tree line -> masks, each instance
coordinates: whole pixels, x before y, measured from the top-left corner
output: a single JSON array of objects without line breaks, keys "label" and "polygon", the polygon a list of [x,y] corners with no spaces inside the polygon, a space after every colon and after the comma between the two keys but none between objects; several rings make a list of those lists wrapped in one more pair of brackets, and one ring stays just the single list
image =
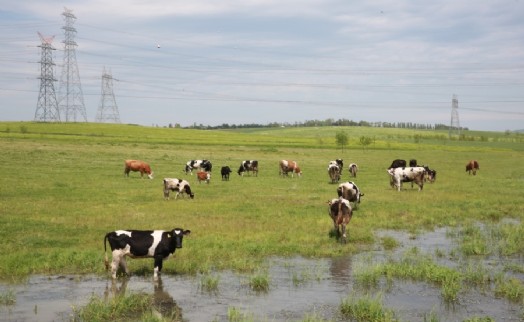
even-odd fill
[{"label": "tree line", "polygon": [[[227,129],[250,128],[266,128],[289,127],[311,127],[334,126],[344,126],[367,127],[398,128],[409,129],[432,130],[449,130],[450,126],[441,123],[431,124],[408,122],[378,122],[356,121],[345,119],[337,119],[330,118],[323,120],[308,120],[301,122],[287,123],[272,122],[265,124],[254,123],[240,124],[233,124],[225,123],[215,126],[199,124],[190,125],[183,128],[210,129]],[[171,124],[167,127],[172,128],[181,128],[180,124]],[[468,127],[461,127],[460,130],[468,130]]]}]

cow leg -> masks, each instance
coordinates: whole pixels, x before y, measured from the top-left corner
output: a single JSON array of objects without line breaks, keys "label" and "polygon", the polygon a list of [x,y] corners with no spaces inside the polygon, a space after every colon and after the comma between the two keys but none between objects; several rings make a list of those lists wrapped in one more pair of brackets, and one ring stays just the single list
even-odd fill
[{"label": "cow leg", "polygon": [[120,266],[127,276],[131,275],[130,274],[127,264],[127,262],[125,256],[122,256],[120,260]]},{"label": "cow leg", "polygon": [[111,273],[113,279],[116,279],[117,272],[120,265],[120,262],[123,256],[123,254],[118,250],[114,250],[112,253]]},{"label": "cow leg", "polygon": [[154,277],[153,275],[154,280],[157,280],[160,273],[162,269],[163,263],[163,258],[161,257],[155,257],[154,262]]},{"label": "cow leg", "polygon": [[346,224],[344,223],[340,226],[342,226],[342,240],[341,240],[344,244],[347,243],[346,227]]}]

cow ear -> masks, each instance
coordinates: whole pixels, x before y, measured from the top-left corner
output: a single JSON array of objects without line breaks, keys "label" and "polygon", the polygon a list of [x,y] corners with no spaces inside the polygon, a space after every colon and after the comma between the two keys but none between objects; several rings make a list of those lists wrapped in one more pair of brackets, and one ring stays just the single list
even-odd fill
[{"label": "cow ear", "polygon": [[183,235],[188,235],[192,232],[189,230],[185,230],[183,233]]}]

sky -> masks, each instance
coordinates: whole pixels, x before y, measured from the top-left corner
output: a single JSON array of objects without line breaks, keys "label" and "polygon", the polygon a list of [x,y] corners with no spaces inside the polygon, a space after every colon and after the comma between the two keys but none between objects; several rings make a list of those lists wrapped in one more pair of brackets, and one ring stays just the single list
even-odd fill
[{"label": "sky", "polygon": [[104,71],[112,76],[112,89],[121,122],[148,126],[246,124],[293,123],[311,120],[341,119],[372,122],[409,122],[425,124],[450,124],[453,95],[458,99],[458,124],[471,130],[503,131],[524,129],[524,0],[405,1],[401,0],[354,1],[348,0],[118,0],[22,1],[0,0],[0,100],[0,121],[31,121],[35,119],[41,82],[41,40],[38,33],[53,38],[54,86],[58,102],[62,102],[65,85],[61,80],[64,63],[64,8],[75,14],[75,53],[87,121],[94,122],[100,107],[114,107],[106,94],[104,100],[102,76]]}]

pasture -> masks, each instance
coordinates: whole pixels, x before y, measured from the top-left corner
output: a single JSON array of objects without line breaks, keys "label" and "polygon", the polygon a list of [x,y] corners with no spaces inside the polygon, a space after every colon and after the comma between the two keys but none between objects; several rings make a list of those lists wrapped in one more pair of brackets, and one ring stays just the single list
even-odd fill
[{"label": "pasture", "polygon": [[[3,167],[0,191],[0,279],[7,282],[21,280],[32,274],[106,274],[103,262],[103,238],[106,232],[118,229],[171,229],[177,227],[191,230],[191,235],[184,240],[184,248],[177,250],[174,260],[167,260],[162,274],[192,274],[229,269],[242,272],[256,271],[269,256],[331,257],[354,254],[372,247],[376,241],[374,231],[380,229],[402,230],[415,234],[440,227],[456,227],[478,222],[490,224],[508,218],[516,220],[515,231],[524,230],[524,143],[522,137],[514,134],[483,132],[467,132],[465,140],[447,140],[445,132],[363,128],[287,128],[219,131],[155,128],[127,125],[87,124],[59,124],[2,122],[0,126],[0,157]],[[365,195],[348,228],[348,244],[340,244],[330,234],[332,223],[327,211],[327,200],[336,197],[336,184],[328,183],[327,162],[338,158],[345,160],[342,181],[354,181]],[[386,170],[392,159],[415,159],[437,171],[436,183],[426,184],[421,192],[407,184],[400,193],[391,188]],[[165,176],[189,180],[195,199],[163,200],[162,181]],[[209,159],[213,164],[211,184],[198,183],[197,178],[183,173],[184,164],[190,159]],[[141,179],[139,173],[131,173],[129,178],[124,177],[124,159],[139,159],[150,162],[155,179]],[[301,178],[281,178],[278,174],[279,159],[296,160],[304,173]],[[236,172],[241,161],[247,159],[259,160],[259,177],[238,176]],[[152,260],[131,260],[127,262],[132,273],[152,276]],[[480,170],[475,177],[465,172],[465,163],[471,159],[479,160]],[[336,146],[335,136],[338,130],[348,133],[349,143],[344,149]],[[219,168],[228,164],[233,171],[229,182],[221,181]],[[360,167],[357,178],[349,178],[347,167],[353,161]],[[524,244],[521,232],[514,255],[524,255]],[[359,145],[358,138],[364,136],[374,137],[370,146]]]}]

